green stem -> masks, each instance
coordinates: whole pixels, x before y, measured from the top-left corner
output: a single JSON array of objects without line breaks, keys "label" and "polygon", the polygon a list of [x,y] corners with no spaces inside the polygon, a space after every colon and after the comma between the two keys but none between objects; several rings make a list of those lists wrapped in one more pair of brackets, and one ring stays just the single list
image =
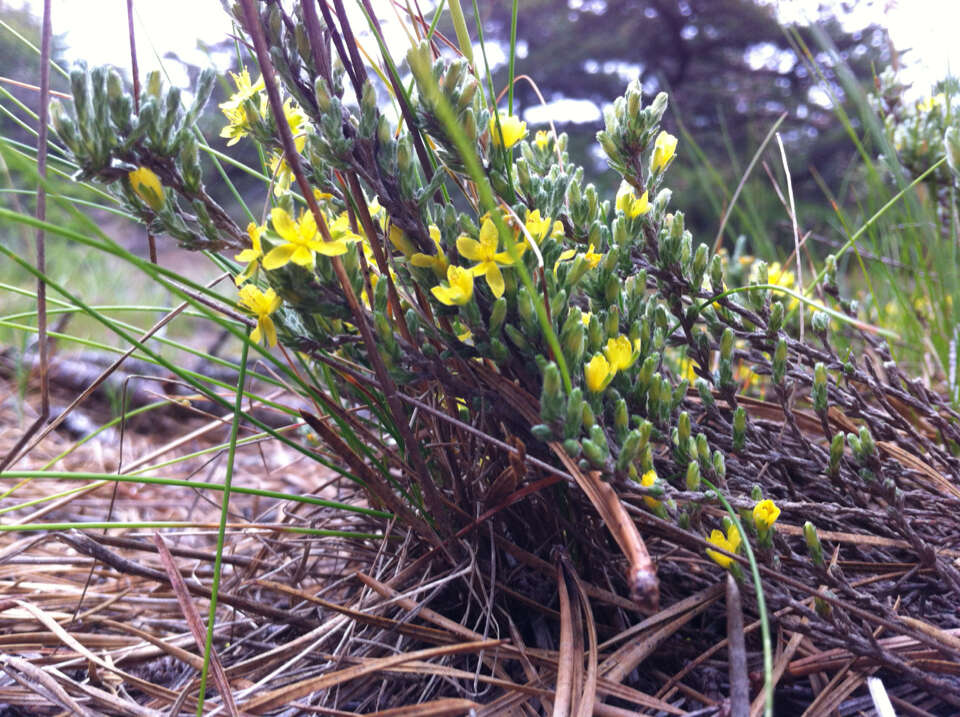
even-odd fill
[{"label": "green stem", "polygon": [[[238,434],[242,412],[243,386],[245,382],[249,344],[249,340],[244,342],[242,349],[233,418],[231,426],[222,501],[218,531],[208,616],[208,622],[200,680],[196,717],[202,717],[214,630],[219,586],[221,575],[222,559],[235,460]],[[250,328],[247,328],[247,338],[249,339]]]}]

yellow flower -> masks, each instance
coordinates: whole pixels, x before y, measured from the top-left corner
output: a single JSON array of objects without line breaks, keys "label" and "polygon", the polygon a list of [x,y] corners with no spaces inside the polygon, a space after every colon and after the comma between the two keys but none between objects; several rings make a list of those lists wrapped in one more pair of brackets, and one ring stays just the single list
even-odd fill
[{"label": "yellow flower", "polygon": [[411,258],[415,252],[415,248],[406,235],[404,231],[394,224],[391,224],[388,231],[387,236],[392,245],[398,250],[402,252],[405,257]]},{"label": "yellow flower", "polygon": [[535,143],[539,150],[545,150],[548,148],[550,140],[550,133],[544,130],[540,130],[536,132],[535,139]]},{"label": "yellow flower", "polygon": [[694,367],[699,365],[698,363],[687,357],[683,357],[679,363],[679,379],[686,379],[692,383],[694,383],[698,377]]},{"label": "yellow flower", "polygon": [[581,317],[581,321],[584,327],[589,327],[590,321],[593,315],[592,312],[586,311],[588,312],[582,312]]},{"label": "yellow flower", "polygon": [[754,507],[752,513],[754,521],[758,531],[762,535],[769,531],[779,517],[781,511],[779,507],[775,504],[773,500],[766,499],[757,503]]},{"label": "yellow flower", "polygon": [[[588,269],[592,269],[596,267],[602,259],[603,255],[594,252],[594,244],[591,243],[586,253],[579,254],[585,259]],[[555,277],[557,276],[559,264],[572,259],[576,256],[576,250],[572,249],[568,249],[563,251],[559,256],[554,265],[553,272]]]},{"label": "yellow flower", "polygon": [[[522,121],[516,115],[507,115],[498,111],[496,115],[491,115],[489,123],[490,134],[494,145],[498,147],[510,148],[526,136],[526,123]],[[499,128],[497,120],[499,117]]]},{"label": "yellow flower", "polygon": [[583,256],[589,268],[593,269],[599,264],[603,257],[603,255],[594,252],[594,244],[591,243],[588,248],[587,252]]},{"label": "yellow flower", "polygon": [[260,95],[260,111],[263,115],[266,111],[266,98],[261,93],[264,89],[264,84],[262,76],[257,82],[252,84],[247,70],[244,66],[239,74],[230,72],[237,90],[227,101],[218,105],[228,120],[228,124],[221,130],[220,136],[229,139],[228,146],[235,144],[244,136],[248,135],[250,121],[244,106],[247,100]]},{"label": "yellow flower", "polygon": [[[501,297],[505,290],[505,285],[499,265],[509,266],[514,263],[508,252],[498,252],[499,244],[499,235],[496,227],[492,220],[488,218],[484,221],[479,234],[479,241],[462,234],[457,240],[456,246],[460,254],[467,259],[478,262],[471,270],[474,276],[485,275],[486,280],[492,292],[496,298]],[[522,253],[527,245],[517,243],[517,250]]]},{"label": "yellow flower", "polygon": [[678,140],[676,137],[663,130],[658,135],[655,141],[651,167],[653,172],[659,171],[665,168],[674,157]]},{"label": "yellow flower", "polygon": [[[649,488],[654,486],[658,477],[655,470],[649,470],[643,474],[640,481],[642,486]],[[650,509],[655,510],[659,508],[661,504],[661,502],[649,496],[644,496],[643,500]]]},{"label": "yellow flower", "polygon": [[158,176],[147,167],[141,167],[128,173],[128,179],[132,189],[136,195],[156,211],[160,210],[164,204],[164,197],[163,188]]},{"label": "yellow flower", "polygon": [[563,236],[563,224],[559,221],[553,221],[552,226],[550,217],[542,218],[539,209],[528,212],[525,222],[525,228],[539,246],[546,237],[558,237]]},{"label": "yellow flower", "polygon": [[273,288],[269,288],[265,293],[254,285],[248,284],[239,289],[241,307],[257,317],[257,325],[250,336],[255,343],[259,343],[262,338],[266,338],[268,345],[272,347],[277,345],[277,339],[275,326],[270,316],[281,304],[281,300],[276,294]]},{"label": "yellow flower", "polygon": [[435,225],[429,225],[429,234],[435,245],[436,249],[436,254],[432,255],[421,253],[414,253],[410,258],[410,262],[415,266],[422,268],[431,268],[440,279],[447,275],[448,261],[442,249],[440,229]]},{"label": "yellow flower", "polygon": [[770,284],[787,288],[793,288],[795,281],[795,276],[794,272],[784,269],[779,262],[774,262],[768,266],[768,278]]},{"label": "yellow flower", "polygon": [[616,370],[612,368],[606,358],[601,354],[596,354],[584,368],[585,373],[586,385],[589,391],[598,393],[605,389],[615,375]]},{"label": "yellow flower", "polygon": [[467,343],[472,345],[472,340],[473,336],[472,331],[468,328],[464,327],[462,332],[458,331],[457,336],[458,340],[463,343]]},{"label": "yellow flower", "polygon": [[263,265],[266,270],[272,270],[282,267],[291,262],[306,268],[313,268],[314,252],[327,256],[338,256],[347,252],[347,240],[342,239],[329,242],[316,240],[317,226],[311,211],[305,211],[296,222],[291,217],[284,209],[278,207],[271,210],[271,219],[274,229],[286,243],[272,249],[263,259]]},{"label": "yellow flower", "polygon": [[238,286],[248,279],[256,269],[259,260],[263,259],[263,254],[260,236],[265,227],[258,227],[255,223],[250,222],[247,227],[247,232],[251,240],[252,248],[243,250],[239,254],[235,255],[234,259],[239,262],[245,262],[247,265],[243,272],[236,277],[235,281]]},{"label": "yellow flower", "polygon": [[939,93],[926,99],[918,102],[916,106],[918,111],[922,113],[929,113],[936,107],[942,107],[945,103],[946,99],[944,93]]},{"label": "yellow flower", "polygon": [[441,285],[432,287],[431,291],[437,300],[446,305],[464,305],[472,299],[474,287],[474,275],[470,270],[457,266],[452,265],[447,268],[447,286]]},{"label": "yellow flower", "polygon": [[[737,553],[741,543],[741,536],[735,525],[730,525],[726,537],[721,530],[714,529],[706,541],[719,548],[735,554]],[[706,552],[717,564],[724,568],[728,568],[734,560],[730,557],[722,554],[708,548]]]},{"label": "yellow flower", "polygon": [[621,335],[615,338],[608,339],[604,351],[612,372],[615,373],[619,371],[625,370],[632,366],[636,358],[630,339],[626,335]]},{"label": "yellow flower", "polygon": [[644,192],[638,199],[628,183],[622,182],[616,197],[616,206],[617,210],[622,211],[628,218],[632,219],[647,214],[651,208],[648,198],[648,192]]}]

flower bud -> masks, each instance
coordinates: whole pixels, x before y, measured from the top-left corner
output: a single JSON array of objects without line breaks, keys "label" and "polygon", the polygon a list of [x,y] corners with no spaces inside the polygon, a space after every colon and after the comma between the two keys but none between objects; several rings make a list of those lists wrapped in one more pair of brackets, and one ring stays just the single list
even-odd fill
[{"label": "flower bud", "polygon": [[733,417],[733,452],[740,453],[743,449],[745,443],[746,433],[746,411],[742,406],[738,406],[734,412]]},{"label": "flower bud", "polygon": [[[786,338],[781,338],[778,342],[774,352],[772,367],[772,379],[774,383],[779,384],[783,382],[786,370],[786,364],[788,355]],[[783,306],[779,303],[774,306]]]},{"label": "flower bud", "polygon": [[687,491],[695,492],[699,490],[701,485],[701,476],[698,462],[692,461],[688,464],[685,479],[685,486]]},{"label": "flower bud", "polygon": [[560,419],[565,409],[560,373],[556,363],[550,362],[544,371],[541,398],[541,419],[546,424],[552,424]]},{"label": "flower bud", "polygon": [[822,546],[815,527],[811,521],[805,521],[803,528],[803,533],[808,550],[812,560],[817,567],[823,568],[825,566]]},{"label": "flower bud", "polygon": [[845,444],[844,433],[841,431],[834,435],[831,442],[829,462],[829,474],[835,477],[839,471],[840,462],[842,458]]}]

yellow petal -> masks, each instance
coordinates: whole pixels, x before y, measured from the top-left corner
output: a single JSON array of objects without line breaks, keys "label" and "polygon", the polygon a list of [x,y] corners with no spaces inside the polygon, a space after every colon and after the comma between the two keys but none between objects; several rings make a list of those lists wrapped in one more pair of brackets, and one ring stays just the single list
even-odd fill
[{"label": "yellow petal", "polygon": [[275,325],[271,318],[268,316],[263,316],[258,321],[258,329],[262,326],[264,332],[266,336],[267,342],[270,347],[273,347],[277,345],[277,337]]},{"label": "yellow petal", "polygon": [[336,240],[331,242],[318,242],[319,248],[316,249],[317,253],[330,257],[343,255],[347,252],[348,246],[346,242],[342,240]]},{"label": "yellow petal", "polygon": [[459,253],[464,257],[470,260],[477,261],[482,261],[481,245],[477,240],[462,234],[457,240],[456,244]]},{"label": "yellow petal", "polygon": [[271,220],[274,228],[281,237],[288,241],[294,241],[298,238],[296,226],[288,213],[281,208],[277,207],[271,210]]},{"label": "yellow petal", "polygon": [[286,265],[290,260],[291,256],[296,248],[294,244],[284,244],[273,249],[264,256],[263,261],[263,268],[269,271],[280,268]]},{"label": "yellow petal", "polygon": [[489,262],[487,266],[486,275],[486,280],[490,287],[492,292],[496,298],[500,298],[504,293],[505,289],[505,285],[502,273],[495,262]]},{"label": "yellow petal", "polygon": [[313,260],[313,252],[308,248],[304,246],[297,246],[291,255],[290,260],[294,263],[305,268],[312,268],[314,263]]}]

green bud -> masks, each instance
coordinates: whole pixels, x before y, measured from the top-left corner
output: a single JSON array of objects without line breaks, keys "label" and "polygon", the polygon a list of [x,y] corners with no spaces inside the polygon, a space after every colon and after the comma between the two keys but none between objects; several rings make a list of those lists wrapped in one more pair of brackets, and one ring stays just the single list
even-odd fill
[{"label": "green bud", "polygon": [[502,363],[508,360],[510,353],[508,347],[496,336],[490,338],[491,354],[492,357],[496,363]]},{"label": "green bud", "polygon": [[588,430],[592,429],[596,422],[595,415],[589,402],[584,402],[583,404],[582,419],[583,427]]},{"label": "green bud", "polygon": [[768,336],[775,337],[782,327],[785,312],[783,303],[778,301],[777,301],[772,304],[767,329]]},{"label": "green bud", "polygon": [[638,456],[644,445],[642,434],[640,430],[634,429],[628,433],[624,439],[616,465],[617,470],[622,472],[632,465]]},{"label": "green bud", "polygon": [[762,487],[758,484],[754,484],[751,489],[751,499],[755,502],[759,502],[763,500],[763,492]]},{"label": "green bud", "polygon": [[[783,381],[786,371],[788,352],[786,338],[780,338],[775,349],[772,365],[772,379],[774,383],[779,384]],[[780,304],[775,304],[775,306],[783,306]]]},{"label": "green bud", "polygon": [[845,439],[842,431],[834,435],[831,442],[829,464],[829,475],[836,476],[839,471],[840,462],[842,458],[845,444]]},{"label": "green bud", "polygon": [[876,457],[877,453],[877,448],[871,433],[867,427],[868,426],[861,426],[859,430],[859,437],[864,457]]},{"label": "green bud", "polygon": [[582,447],[579,441],[572,439],[567,439],[562,444],[565,451],[571,458],[576,458],[580,455]]},{"label": "green bud", "polygon": [[544,371],[541,398],[541,418],[545,424],[552,424],[560,419],[566,408],[562,391],[562,384],[559,370],[555,362],[550,362]]},{"label": "green bud", "polygon": [[711,289],[715,295],[724,292],[724,272],[722,260],[719,254],[715,254],[712,258],[710,264],[710,269]]},{"label": "green bud", "polygon": [[489,321],[489,333],[493,335],[497,334],[500,330],[503,324],[507,310],[507,302],[505,297],[501,296],[499,299],[495,300],[492,306]]},{"label": "green bud", "polygon": [[679,414],[677,425],[678,437],[681,444],[682,445],[686,444],[691,435],[691,426],[689,412],[684,411]]},{"label": "green bud", "polygon": [[742,406],[738,406],[734,412],[733,417],[733,450],[736,454],[742,451],[745,443],[746,433],[746,411]]},{"label": "green bud", "polygon": [[811,396],[815,412],[819,414],[826,413],[828,405],[827,378],[827,374],[825,366],[822,362],[818,362],[815,366],[814,375],[814,382],[811,391]]},{"label": "green bud", "polygon": [[811,325],[813,332],[820,336],[825,336],[829,328],[830,318],[825,312],[819,311],[814,311],[811,317]]},{"label": "green bud", "polygon": [[864,456],[861,442],[858,436],[849,432],[847,435],[847,444],[850,446],[852,454],[857,462],[862,462]]},{"label": "green bud", "polygon": [[831,254],[826,257],[824,264],[825,274],[825,283],[832,286],[836,286],[837,276],[837,262],[835,254]]},{"label": "green bud", "polygon": [[595,313],[591,318],[587,329],[588,347],[591,352],[596,352],[600,350],[604,343],[605,339],[604,330],[597,315]]},{"label": "green bud", "polygon": [[726,471],[725,466],[725,459],[723,454],[719,450],[715,450],[712,457],[714,473],[721,479],[724,479]]},{"label": "green bud", "polygon": [[803,527],[803,533],[808,550],[812,560],[817,567],[823,568],[825,566],[822,546],[818,536],[816,528],[812,522],[806,521]]},{"label": "green bud", "polygon": [[614,274],[611,274],[607,280],[604,289],[604,297],[606,302],[610,305],[614,305],[618,303],[620,294],[621,284],[620,278]]},{"label": "green bud", "polygon": [[525,327],[529,328],[535,325],[537,321],[533,300],[525,286],[521,286],[517,291],[517,311]]},{"label": "green bud", "polygon": [[621,398],[616,403],[614,409],[614,429],[619,439],[625,435],[629,427],[629,416],[625,399]]},{"label": "green bud", "polygon": [[710,409],[715,408],[716,402],[710,389],[710,385],[703,377],[698,377],[695,382],[695,386],[705,408]]},{"label": "green bud", "polygon": [[571,329],[562,336],[562,340],[564,352],[572,365],[579,365],[584,355],[585,347],[585,335],[586,331],[582,323],[578,321]]},{"label": "green bud", "polygon": [[592,466],[596,468],[601,469],[605,467],[607,456],[607,452],[599,446],[589,439],[585,439],[581,442],[583,454]]},{"label": "green bud", "polygon": [[511,324],[505,324],[504,331],[512,343],[519,349],[525,351],[530,349],[529,343],[522,333],[515,327]]},{"label": "green bud", "polygon": [[554,440],[553,430],[549,426],[542,424],[538,424],[531,427],[531,434],[538,440],[544,442],[549,442]]},{"label": "green bud", "polygon": [[698,462],[692,460],[687,467],[685,482],[686,490],[691,492],[699,490],[701,485],[701,476]]},{"label": "green bud", "polygon": [[721,358],[729,361],[732,357],[735,336],[733,330],[729,327],[725,328],[720,341],[720,356]]},{"label": "green bud", "polygon": [[710,449],[706,435],[702,433],[698,433],[696,437],[696,454],[701,462],[705,464],[709,462],[710,458]]},{"label": "green bud", "polygon": [[571,390],[567,403],[566,414],[564,421],[564,436],[569,439],[576,438],[581,432],[583,425],[584,402],[582,389],[578,387]]}]

